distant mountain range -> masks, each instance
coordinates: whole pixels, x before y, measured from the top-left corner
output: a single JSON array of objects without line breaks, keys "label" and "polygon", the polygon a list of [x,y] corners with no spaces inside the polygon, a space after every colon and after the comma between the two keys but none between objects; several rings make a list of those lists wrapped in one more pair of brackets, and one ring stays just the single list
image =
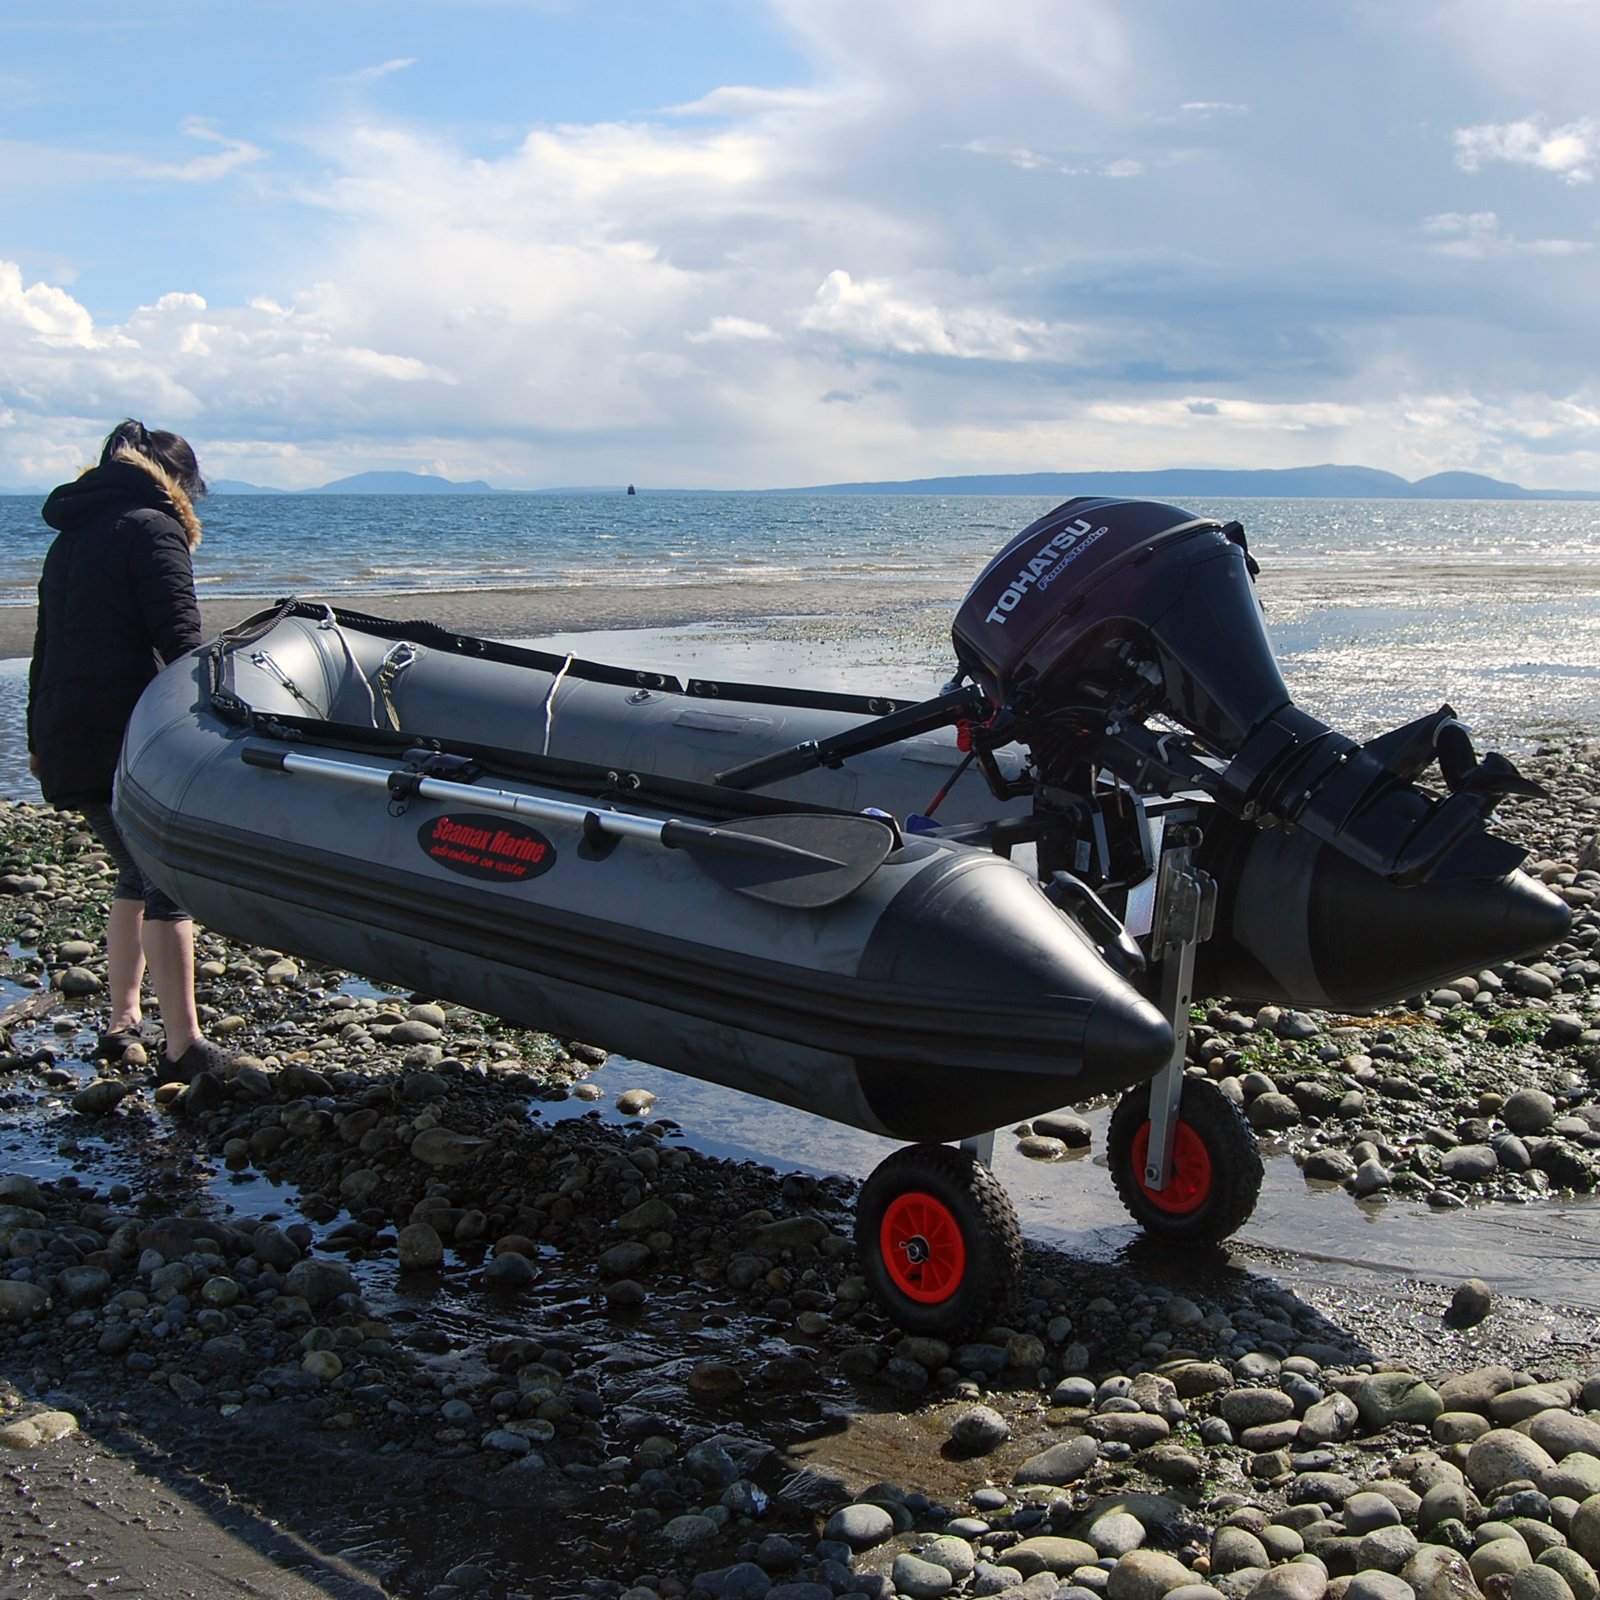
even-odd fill
[{"label": "distant mountain range", "polygon": [[[761,491],[768,494],[859,495],[1013,495],[1044,496],[1107,495],[1162,499],[1301,498],[1539,500],[1600,501],[1600,490],[1537,490],[1474,473],[1449,471],[1411,481],[1389,472],[1357,466],[1324,465],[1303,468],[1246,470],[1201,469],[945,476],[901,481],[849,482]],[[286,491],[229,479],[213,480],[211,490],[220,495],[378,495],[540,493],[625,493],[621,486],[504,492],[481,480],[459,481],[404,471],[372,471],[338,479],[315,488]],[[46,491],[22,488],[0,493],[40,495]]]},{"label": "distant mountain range", "polygon": [[235,480],[221,479],[209,483],[210,492],[221,494],[278,494],[282,493],[374,495],[395,494],[493,494],[499,492],[482,480],[459,482],[435,476],[402,471],[370,471],[338,479],[317,487],[298,491],[284,491]]},{"label": "distant mountain range", "polygon": [[1193,497],[1219,499],[1247,497],[1397,499],[1598,500],[1600,491],[1531,489],[1471,472],[1438,473],[1413,482],[1381,470],[1351,466],[1326,465],[1305,468],[1248,470],[1202,469],[953,476],[894,482],[865,482],[824,485],[797,492],[821,494],[967,494],[1055,496],[1102,495],[1164,499]]}]

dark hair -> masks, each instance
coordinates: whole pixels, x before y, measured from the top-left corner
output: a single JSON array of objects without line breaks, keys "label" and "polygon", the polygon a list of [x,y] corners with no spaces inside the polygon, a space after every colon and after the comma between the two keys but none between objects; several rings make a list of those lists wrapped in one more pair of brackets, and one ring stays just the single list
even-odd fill
[{"label": "dark hair", "polygon": [[174,478],[191,501],[207,494],[207,486],[201,474],[195,452],[183,437],[169,432],[147,430],[143,423],[133,419],[126,419],[115,427],[105,440],[100,460],[102,466],[112,461],[119,453],[130,451],[157,463]]}]

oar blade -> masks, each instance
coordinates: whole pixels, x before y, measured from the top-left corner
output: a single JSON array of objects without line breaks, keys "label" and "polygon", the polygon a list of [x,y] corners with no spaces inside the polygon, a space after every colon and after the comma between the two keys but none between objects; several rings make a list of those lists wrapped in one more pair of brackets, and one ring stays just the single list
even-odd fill
[{"label": "oar blade", "polygon": [[[724,886],[768,904],[800,909],[818,909],[840,902],[869,880],[897,843],[894,830],[880,820],[865,816],[802,813],[740,819],[675,842],[694,858],[701,870]],[[761,842],[780,848],[761,851]]]}]

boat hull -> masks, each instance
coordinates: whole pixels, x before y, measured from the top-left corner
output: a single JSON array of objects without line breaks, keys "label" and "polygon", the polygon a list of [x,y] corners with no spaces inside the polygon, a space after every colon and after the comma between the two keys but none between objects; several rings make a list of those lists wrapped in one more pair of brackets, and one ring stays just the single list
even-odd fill
[{"label": "boat hull", "polygon": [[[128,729],[114,803],[120,829],[151,877],[210,929],[286,950],[896,1138],[950,1140],[1141,1081],[1163,1066],[1173,1045],[1170,1027],[1018,866],[977,850],[912,840],[899,847],[853,895],[820,909],[774,906],[722,885],[687,853],[627,838],[603,850],[578,825],[562,821],[510,830],[510,843],[454,846],[450,841],[494,836],[493,821],[464,803],[393,798],[329,778],[266,770],[243,757],[257,734],[215,713],[205,660],[195,655],[166,670],[145,694]],[[326,745],[328,764],[371,771],[372,752]],[[302,630],[274,638],[277,657],[292,658]],[[538,802],[539,785],[501,784]],[[293,658],[300,686],[310,682],[306,659]]]}]

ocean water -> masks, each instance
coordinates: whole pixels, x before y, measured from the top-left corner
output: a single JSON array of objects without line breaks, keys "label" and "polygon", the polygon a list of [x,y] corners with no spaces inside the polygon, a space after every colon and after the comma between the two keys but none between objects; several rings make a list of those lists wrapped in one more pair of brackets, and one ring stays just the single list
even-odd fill
[{"label": "ocean water", "polygon": [[[613,493],[470,496],[219,496],[205,503],[206,538],[196,560],[202,596],[250,604],[289,593],[340,600],[375,594],[418,596],[421,615],[430,591],[512,588],[676,588],[746,582],[826,588],[835,617],[830,625],[764,622],[564,638],[581,653],[673,670],[913,693],[932,692],[951,668],[945,595],[959,593],[1007,541],[1054,502],[1045,497],[646,493],[631,497]],[[1257,584],[1284,673],[1299,705],[1360,738],[1448,702],[1483,736],[1511,750],[1570,732],[1600,732],[1600,505],[1575,502],[1249,500],[1189,502],[1194,513],[1241,520],[1262,570]],[[0,496],[0,604],[30,604],[49,537],[33,497]],[[16,772],[22,677],[15,663],[0,666],[0,793],[28,792]],[[865,598],[887,581],[906,597],[929,596],[925,621],[891,640]]]},{"label": "ocean water", "polygon": [[[597,582],[672,587],[753,579],[849,582],[890,577],[905,582],[967,582],[1010,538],[1056,502],[1049,496],[898,496],[649,492],[631,497],[615,493],[392,496],[217,496],[202,504],[206,536],[196,573],[207,599],[274,597],[287,591],[328,596],[530,586],[574,587]],[[1600,503],[1256,499],[1187,502],[1191,512],[1243,521],[1253,549],[1269,573],[1321,581],[1341,574],[1380,585],[1421,566],[1446,595],[1451,572],[1505,573],[1534,565],[1556,574],[1574,566],[1600,576]],[[0,604],[30,603],[49,534],[33,497],[0,496]]]}]

